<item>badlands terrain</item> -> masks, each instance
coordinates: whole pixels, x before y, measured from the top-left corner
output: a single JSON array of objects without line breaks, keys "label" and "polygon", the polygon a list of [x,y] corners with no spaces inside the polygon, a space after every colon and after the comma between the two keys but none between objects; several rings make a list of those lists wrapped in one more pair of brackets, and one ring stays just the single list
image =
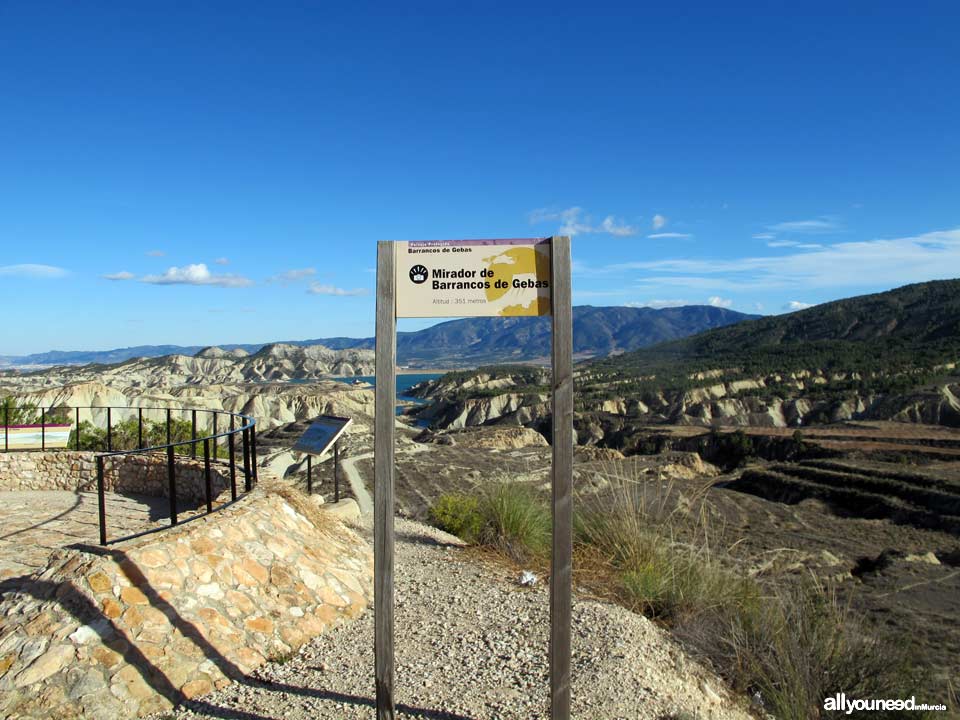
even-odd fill
[{"label": "badlands terrain", "polygon": [[[960,282],[943,281],[840,302],[781,317],[749,321],[694,336],[577,365],[575,483],[579,503],[610,500],[617,477],[637,482],[653,503],[677,518],[677,541],[692,541],[708,522],[712,542],[732,569],[772,589],[814,581],[861,616],[870,632],[891,637],[911,653],[940,700],[960,672],[960,378],[955,365],[960,357]],[[244,412],[258,417],[260,461],[291,483],[305,489],[305,459],[290,449],[312,417],[324,413],[351,416],[355,424],[343,442],[342,491],[369,512],[373,487],[372,433],[373,395],[369,388],[333,382],[327,376],[371,373],[373,356],[369,350],[273,345],[250,355],[211,347],[193,355],[133,360],[118,365],[59,368],[38,373],[0,372],[0,391],[39,406],[101,404],[131,407],[185,405]],[[397,512],[413,521],[425,521],[438,498],[509,478],[549,492],[550,373],[539,366],[497,366],[451,373],[414,389],[423,403],[398,418]],[[314,462],[315,491],[332,495],[330,462]]]},{"label": "badlands terrain", "polygon": [[[326,379],[330,377],[372,374],[374,352],[365,350],[334,351],[321,346],[303,348],[286,345],[272,345],[251,356],[240,350],[226,351],[219,348],[206,348],[193,356],[173,355],[164,357],[136,359],[113,365],[64,366],[35,372],[0,371],[0,395],[11,395],[23,403],[44,408],[103,406],[138,408],[148,407],[201,408],[241,413],[256,417],[259,431],[322,414],[373,415],[373,395],[356,387]],[[92,415],[82,410],[81,420],[90,419]],[[99,423],[105,422],[101,414],[94,415]]]}]

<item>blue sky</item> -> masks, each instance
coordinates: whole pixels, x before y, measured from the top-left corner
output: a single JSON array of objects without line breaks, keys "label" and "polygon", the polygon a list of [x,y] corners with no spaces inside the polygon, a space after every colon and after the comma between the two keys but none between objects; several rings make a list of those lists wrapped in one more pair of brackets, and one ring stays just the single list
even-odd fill
[{"label": "blue sky", "polygon": [[[376,240],[546,236],[562,230],[574,235],[574,303],[595,305],[711,303],[747,312],[772,313],[923,280],[960,276],[960,5],[954,2],[574,4],[457,3],[370,4],[356,3],[79,3],[0,1],[0,300],[7,311],[0,329],[0,355],[162,343],[208,344],[373,334]],[[432,321],[402,321],[401,330],[423,327]]]}]

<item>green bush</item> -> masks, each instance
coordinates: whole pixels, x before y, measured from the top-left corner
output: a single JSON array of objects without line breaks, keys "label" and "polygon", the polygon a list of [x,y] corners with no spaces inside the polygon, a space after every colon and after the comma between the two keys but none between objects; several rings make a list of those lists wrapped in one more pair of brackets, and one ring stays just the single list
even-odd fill
[{"label": "green bush", "polygon": [[[132,417],[112,424],[111,430],[110,447],[115,451],[138,449],[138,418]],[[107,428],[95,425],[85,420],[80,423],[80,449],[91,451],[107,451]],[[155,421],[144,419],[142,433],[143,447],[152,447],[167,445],[167,429],[165,420]],[[171,419],[170,428],[170,438],[173,443],[189,441],[192,437],[192,424],[190,420]],[[221,446],[217,447],[215,453],[211,443],[211,457],[227,457],[229,453],[222,439]],[[193,446],[189,443],[175,447],[175,453],[182,455],[191,455]],[[68,448],[75,448],[77,427],[69,435]],[[196,445],[196,453],[198,457],[203,457],[203,443],[199,441]],[[206,431],[202,427],[197,430],[197,436],[201,439]]]},{"label": "green bush", "polygon": [[749,458],[756,457],[757,452],[752,438],[739,429],[728,433],[721,432],[717,429],[712,429],[710,435],[710,443],[712,451],[711,461],[728,470],[744,466]]},{"label": "green bush", "polygon": [[498,546],[516,559],[543,558],[550,553],[552,532],[552,518],[545,497],[526,483],[502,482],[489,486],[481,492],[480,503],[481,511],[486,520],[483,531],[483,538],[487,543]]},{"label": "green bush", "polygon": [[545,499],[526,483],[498,482],[481,488],[471,495],[449,494],[441,496],[429,511],[434,524],[470,543],[488,545],[503,551],[518,561],[544,557],[549,553],[551,541],[551,517]]},{"label": "green bush", "polygon": [[4,396],[0,401],[0,424],[5,422],[11,425],[22,425],[41,424],[41,420],[47,424],[63,424],[71,422],[68,411],[63,408],[43,408],[32,403],[19,400],[13,396]]},{"label": "green bush", "polygon": [[437,527],[456,536],[469,543],[478,543],[484,523],[484,519],[480,511],[480,504],[477,497],[460,494],[445,494],[439,498],[429,511],[431,522]]}]

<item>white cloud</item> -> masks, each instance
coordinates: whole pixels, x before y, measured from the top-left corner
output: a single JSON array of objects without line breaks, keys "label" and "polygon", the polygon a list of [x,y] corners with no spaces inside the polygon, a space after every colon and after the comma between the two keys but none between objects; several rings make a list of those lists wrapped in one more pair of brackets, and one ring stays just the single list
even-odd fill
[{"label": "white cloud", "polygon": [[843,228],[837,221],[829,217],[824,216],[815,219],[783,222],[767,226],[768,230],[776,232],[788,232],[804,234],[815,234],[835,232]]},{"label": "white cloud", "polygon": [[240,276],[228,274],[220,275],[213,275],[204,263],[186,265],[182,267],[170,267],[163,275],[149,275],[141,278],[140,282],[162,285],[182,284],[195,285],[202,285],[233,288],[249,286],[253,284],[252,280]]},{"label": "white cloud", "polygon": [[280,273],[269,278],[268,282],[280,283],[285,285],[314,276],[317,271],[311,267],[310,268],[294,269]]},{"label": "white cloud", "polygon": [[[703,302],[692,301],[687,299],[653,299],[655,300],[626,302],[625,305],[629,307],[648,307],[658,309],[673,307],[700,305],[704,304]],[[718,296],[713,296],[708,298],[705,304],[720,308],[730,308],[734,302],[730,299],[726,299]]]},{"label": "white cloud", "polygon": [[625,303],[627,307],[648,307],[656,309],[660,309],[670,307],[678,307],[696,304],[688,300],[678,299],[673,300],[661,299],[653,299],[655,300],[632,302]]},{"label": "white cloud", "polygon": [[607,216],[601,224],[600,231],[616,236],[621,237],[635,235],[637,232],[636,228],[618,221],[612,216]]},{"label": "white cloud", "polygon": [[41,264],[14,264],[16,265],[0,266],[0,276],[15,276],[22,277],[51,279],[65,277],[69,273],[64,269],[59,267]]},{"label": "white cloud", "polygon": [[653,230],[658,230],[665,226],[668,222],[668,218],[660,214],[654,214],[651,225]]},{"label": "white cloud", "polygon": [[162,257],[166,255],[165,251],[159,250],[151,250],[146,252],[146,256],[157,257]]},{"label": "white cloud", "polygon": [[572,236],[583,233],[589,233],[594,231],[590,224],[581,220],[582,210],[579,206],[562,211],[559,218],[562,224],[558,232],[561,235],[568,235]]},{"label": "white cloud", "polygon": [[133,279],[135,276],[134,274],[127,271],[122,271],[116,273],[108,274],[104,274],[102,277],[109,280],[116,281],[125,281]]},{"label": "white cloud", "polygon": [[536,209],[528,214],[528,218],[531,224],[537,224],[547,222],[561,222],[557,233],[561,235],[568,235],[572,236],[587,233],[603,233],[621,237],[634,235],[638,232],[636,228],[618,220],[610,214],[597,226],[592,225],[590,216],[584,212],[583,208],[575,206],[562,210],[556,210],[545,208]]},{"label": "white cloud", "polygon": [[813,304],[794,300],[789,302],[785,305],[784,305],[783,309],[787,311],[797,311],[812,307],[813,307]]},{"label": "white cloud", "polygon": [[751,290],[872,287],[895,287],[910,283],[960,277],[960,228],[951,230],[931,232],[912,237],[840,243],[816,249],[779,256],[747,257],[728,260],[710,258],[694,260],[683,258],[627,263],[608,266],[606,272],[643,271],[640,287],[679,287],[717,291],[740,292]]},{"label": "white cloud", "polygon": [[647,239],[688,239],[692,237],[692,234],[687,233],[667,232],[655,233],[647,235]]},{"label": "white cloud", "polygon": [[772,233],[759,233],[752,235],[753,239],[764,240],[773,240],[776,236]]},{"label": "white cloud", "polygon": [[360,296],[368,294],[368,289],[360,288],[349,290],[330,285],[314,282],[307,291],[308,293],[320,295],[345,296]]},{"label": "white cloud", "polygon": [[224,257],[221,257],[214,260],[215,264],[222,265],[228,265],[230,262],[228,258]]},{"label": "white cloud", "polygon": [[791,247],[795,247],[799,245],[798,241],[788,240],[776,240],[767,243],[767,246],[772,248]]}]

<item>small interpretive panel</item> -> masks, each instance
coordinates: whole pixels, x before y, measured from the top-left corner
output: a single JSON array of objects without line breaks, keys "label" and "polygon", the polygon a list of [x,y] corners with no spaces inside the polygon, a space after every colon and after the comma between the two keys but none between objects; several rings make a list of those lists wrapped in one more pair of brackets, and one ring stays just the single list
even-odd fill
[{"label": "small interpretive panel", "polygon": [[315,455],[321,455],[327,452],[336,442],[352,422],[352,419],[343,417],[324,415],[315,419],[293,447],[294,451]]},{"label": "small interpretive panel", "polygon": [[510,316],[532,316],[549,315],[551,310],[550,270],[551,266],[551,247],[549,238],[519,239],[410,241],[398,242],[396,250],[396,316],[400,318]]}]

